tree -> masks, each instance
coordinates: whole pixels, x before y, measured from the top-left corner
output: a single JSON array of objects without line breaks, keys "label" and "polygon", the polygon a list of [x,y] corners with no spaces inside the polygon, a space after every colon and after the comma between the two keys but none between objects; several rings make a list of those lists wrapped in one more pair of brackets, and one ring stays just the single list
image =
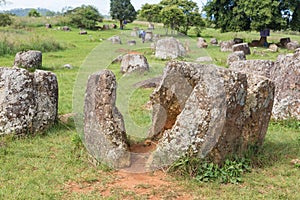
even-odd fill
[{"label": "tree", "polygon": [[199,12],[199,8],[196,3],[190,0],[163,0],[158,4],[146,4],[142,7],[140,12],[140,16],[145,18],[148,22],[162,22],[166,26],[178,31],[184,34],[187,34],[188,30],[193,26],[198,28],[205,25]]},{"label": "tree", "polygon": [[122,28],[123,30],[123,23],[125,20],[129,22],[131,22],[136,19],[137,13],[134,8],[130,1],[131,0],[111,0],[110,3],[110,14],[113,19],[119,20],[121,30]]},{"label": "tree", "polygon": [[41,14],[35,9],[31,9],[28,14],[29,17],[41,17]]},{"label": "tree", "polygon": [[163,7],[162,5],[158,4],[151,4],[145,3],[141,8],[139,15],[139,17],[143,18],[149,22],[160,22],[160,13]]},{"label": "tree", "polygon": [[0,27],[8,26],[12,24],[12,20],[9,15],[9,14],[0,13]]},{"label": "tree", "polygon": [[284,2],[283,0],[250,0],[246,1],[242,0],[211,0],[205,5],[204,10],[211,23],[213,23],[217,28],[221,28],[222,32],[231,31],[242,31],[255,30],[259,31],[268,28],[268,29],[277,30],[282,29],[286,23],[282,15],[282,10],[285,9]]},{"label": "tree", "polygon": [[78,27],[79,28],[91,29],[95,29],[98,21],[100,21],[103,17],[101,16],[96,8],[90,5],[87,6],[85,5],[80,6],[82,7],[78,7],[74,9],[68,10],[65,15],[70,17],[70,23],[73,25]]}]

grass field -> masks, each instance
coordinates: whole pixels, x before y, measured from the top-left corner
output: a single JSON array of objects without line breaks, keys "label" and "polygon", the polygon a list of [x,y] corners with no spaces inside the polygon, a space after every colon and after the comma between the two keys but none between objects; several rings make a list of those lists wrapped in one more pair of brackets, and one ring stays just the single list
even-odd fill
[{"label": "grass field", "polygon": [[[183,193],[188,193],[190,199],[300,199],[300,167],[290,163],[292,159],[300,159],[300,122],[295,121],[278,123],[274,121],[270,124],[263,148],[252,163],[252,171],[243,175],[243,183],[237,184],[221,184],[217,182],[198,182],[192,179],[167,175],[167,179],[173,187],[152,188],[150,193],[142,193],[137,189],[150,187],[140,184],[137,188],[130,190],[111,185],[121,179],[108,168],[103,165],[96,166],[92,165],[86,150],[82,144],[74,123],[72,119],[67,122],[59,122],[44,134],[22,138],[15,138],[10,136],[0,137],[0,199],[149,199],[152,195],[160,199],[170,199],[183,198]],[[93,70],[108,68],[115,72],[120,85],[124,80],[128,85],[132,80],[125,80],[119,72],[119,64],[106,65],[110,60],[99,61],[95,57],[105,50],[99,48],[108,37],[123,33],[119,30],[99,31],[88,31],[88,35],[78,35],[79,29],[74,29],[70,32],[64,32],[53,29],[46,29],[42,27],[31,27],[30,30],[22,30],[24,34],[33,34],[51,38],[67,48],[61,50],[43,53],[43,69],[52,71],[57,75],[59,84],[59,115],[72,113],[74,96],[83,94],[79,93],[85,89],[84,81],[87,75]],[[149,111],[143,109],[151,90],[140,90],[135,90],[127,97],[129,109],[128,116],[141,126],[148,125],[150,120]],[[227,40],[233,37],[240,37],[248,41],[259,38],[259,33],[223,33],[210,29],[202,30],[202,36],[208,40],[213,36],[221,40]],[[143,46],[138,50],[143,53],[153,65],[154,70],[147,75],[151,76],[161,72],[166,61],[157,60],[151,57],[152,53]],[[210,55],[216,64],[225,66],[228,53],[221,53],[217,47],[209,46],[204,54]],[[278,54],[269,52],[262,54],[250,55],[247,59],[268,59],[275,60]],[[290,36],[294,40],[300,41],[300,35],[289,35],[285,33],[272,33],[269,41],[278,41],[280,37]],[[14,55],[0,56],[0,66],[13,66]],[[127,28],[129,30],[142,24],[129,24]],[[110,196],[105,196],[102,192],[108,190],[112,191]],[[74,68],[68,69],[64,68],[64,64],[71,64]],[[110,59],[112,55],[108,52],[102,56]],[[192,36],[187,40],[196,42],[196,38]],[[259,48],[255,50],[262,53],[264,48]],[[78,190],[70,190],[75,184]],[[288,53],[285,49],[278,53]],[[0,29],[0,33],[5,30],[7,29]],[[183,41],[188,39],[183,37]],[[194,59],[192,55],[189,59]]]}]

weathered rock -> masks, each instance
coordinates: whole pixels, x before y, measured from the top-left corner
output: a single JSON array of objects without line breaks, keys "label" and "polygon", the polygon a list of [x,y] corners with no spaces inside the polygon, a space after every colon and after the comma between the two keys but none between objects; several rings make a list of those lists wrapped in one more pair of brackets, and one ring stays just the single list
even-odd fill
[{"label": "weathered rock", "polygon": [[131,46],[132,46],[136,45],[136,41],[134,40],[131,40],[127,41],[127,44]]},{"label": "weathered rock", "polygon": [[112,62],[113,63],[121,63],[122,59],[123,59],[123,55],[119,55],[119,56],[115,58]]},{"label": "weathered rock", "polygon": [[285,119],[294,118],[300,121],[300,51],[293,54],[289,54],[285,56],[282,55],[278,57],[274,68],[271,73],[271,78],[275,83],[276,87],[276,91],[275,100],[273,108],[273,113],[272,117],[276,119]]},{"label": "weathered rock", "polygon": [[134,87],[139,88],[154,88],[158,87],[162,79],[162,77],[160,76],[158,77],[151,78],[143,81],[141,81],[139,82],[134,84]]},{"label": "weathered rock", "polygon": [[197,43],[197,47],[200,48],[207,48],[208,46],[208,44],[207,44],[205,39],[203,38],[198,38]]},{"label": "weathered rock", "polygon": [[108,70],[103,70],[103,71],[90,75],[88,81],[85,97],[84,114],[84,142],[90,154],[99,161],[107,164],[112,167],[119,168],[130,166],[130,154],[128,150],[129,148],[127,142],[123,117],[115,105],[116,99],[116,79],[113,73]]},{"label": "weathered rock", "polygon": [[67,26],[63,26],[62,30],[65,31],[71,31],[71,28]]},{"label": "weathered rock", "polygon": [[235,44],[234,41],[230,40],[231,41],[224,41],[220,42],[220,50],[223,52],[227,52],[227,51],[231,52],[232,50],[232,46]]},{"label": "weathered rock", "polygon": [[153,36],[153,32],[150,31],[146,31],[145,37],[145,41],[152,41]]},{"label": "weathered rock", "polygon": [[172,37],[167,37],[169,38],[164,38],[157,41],[156,46],[155,58],[166,59],[170,58],[172,59],[186,55],[186,51],[183,45],[176,39]]},{"label": "weathered rock", "polygon": [[57,117],[58,93],[58,86],[56,77],[53,73],[37,70],[33,74],[24,69],[16,68],[0,68],[0,106],[0,135],[7,134],[25,135],[31,133],[38,133],[53,125]]},{"label": "weathered rock", "polygon": [[137,72],[142,72],[149,71],[149,65],[147,60],[145,56],[138,54],[127,54],[123,56],[121,63],[121,72],[124,73],[129,73],[134,71]]},{"label": "weathered rock", "polygon": [[87,31],[83,30],[82,30],[78,33],[81,35],[86,35],[87,33]]},{"label": "weathered rock", "polygon": [[36,70],[34,73],[34,88],[33,88],[35,92],[35,114],[33,118],[33,122],[32,124],[34,133],[35,132],[39,132],[43,131],[55,122],[57,118],[58,104],[58,85],[56,76],[52,72],[48,72],[40,70]]},{"label": "weathered rock", "polygon": [[231,69],[237,70],[242,72],[251,73],[264,76],[271,79],[275,83],[276,89],[273,109],[272,112],[272,118],[282,120],[291,118],[300,119],[300,80],[300,51],[293,54],[279,55],[276,62],[264,60],[253,60],[233,62],[230,66],[230,70]]},{"label": "weathered rock", "polygon": [[247,150],[249,146],[256,145],[259,147],[263,142],[270,117],[273,102],[274,88],[274,84],[268,79],[262,76],[258,77],[250,75],[248,77],[244,74],[211,65],[202,65],[193,63],[175,62],[170,62],[166,68],[160,85],[154,92],[151,97],[153,104],[153,125],[149,136],[155,138],[159,139],[156,150],[152,153],[151,157],[148,161],[149,168],[154,168],[169,165],[184,155],[201,158],[209,159],[216,163],[222,163],[228,155],[241,153]]},{"label": "weathered rock", "polygon": [[196,60],[196,62],[212,62],[213,61],[211,57],[209,56],[201,56],[203,57],[198,57]]},{"label": "weathered rock", "polygon": [[45,24],[45,27],[49,29],[53,27],[52,26],[51,24]]},{"label": "weathered rock", "polygon": [[289,50],[295,50],[300,47],[298,42],[296,41],[292,41],[290,42],[289,42],[286,44],[286,48]]},{"label": "weathered rock", "polygon": [[66,64],[65,63],[64,68],[69,69],[73,69],[73,66],[70,64]]},{"label": "weathered rock", "polygon": [[247,43],[238,43],[240,44],[236,44],[232,46],[232,50],[235,52],[236,51],[243,51],[245,55],[250,55],[251,53],[250,49]]},{"label": "weathered rock", "polygon": [[228,56],[227,61],[227,65],[230,66],[231,64],[232,63],[236,61],[246,60],[246,57],[244,51],[236,51],[234,52],[229,55]]},{"label": "weathered rock", "polygon": [[34,69],[42,67],[42,52],[33,50],[28,50],[30,51],[19,52],[16,54],[14,62],[14,66],[21,67],[23,67],[27,69]]},{"label": "weathered rock", "polygon": [[271,44],[269,47],[269,49],[273,52],[278,52],[279,49],[277,45],[275,44]]},{"label": "weathered rock", "polygon": [[119,36],[113,36],[107,39],[113,43],[111,44],[122,44],[121,39]]},{"label": "weathered rock", "polygon": [[213,45],[217,45],[218,44],[218,40],[216,38],[212,38],[210,41],[211,44]]},{"label": "weathered rock", "polygon": [[268,78],[272,77],[271,76],[272,71],[273,71],[275,66],[273,61],[265,60],[248,60],[246,61],[238,61],[231,63],[230,68],[230,69],[239,71],[240,72],[249,74],[253,73],[257,75],[264,76]]},{"label": "weathered rock", "polygon": [[286,47],[287,43],[291,42],[290,38],[281,38],[280,41],[280,43],[282,47]]},{"label": "weathered rock", "polygon": [[243,39],[239,38],[234,38],[233,40],[234,44],[237,44],[244,43]]}]

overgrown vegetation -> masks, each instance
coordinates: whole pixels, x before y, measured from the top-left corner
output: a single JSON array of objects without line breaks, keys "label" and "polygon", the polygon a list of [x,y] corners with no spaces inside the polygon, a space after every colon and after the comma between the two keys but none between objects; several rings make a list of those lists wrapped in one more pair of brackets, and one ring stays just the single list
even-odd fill
[{"label": "overgrown vegetation", "polygon": [[197,181],[206,182],[217,181],[221,183],[229,183],[236,184],[242,182],[242,177],[243,173],[247,172],[251,172],[250,164],[250,160],[242,158],[226,159],[222,166],[197,158],[187,157],[183,157],[174,163],[168,170],[168,171],[177,175],[183,176],[187,178],[191,177]]}]

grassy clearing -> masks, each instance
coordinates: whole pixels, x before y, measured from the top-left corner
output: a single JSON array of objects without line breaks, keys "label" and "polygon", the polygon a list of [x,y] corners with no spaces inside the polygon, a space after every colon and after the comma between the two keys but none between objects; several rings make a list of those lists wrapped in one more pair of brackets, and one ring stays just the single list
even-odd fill
[{"label": "grassy clearing", "polygon": [[[73,121],[66,124],[59,123],[42,135],[30,136],[24,138],[0,137],[0,199],[123,199],[127,198],[134,199],[147,199],[147,195],[143,195],[121,188],[113,188],[114,193],[109,197],[103,197],[100,193],[106,190],[110,183],[117,181],[118,177],[113,176],[104,166],[94,167],[90,162],[86,151],[80,142]],[[243,183],[237,184],[221,184],[217,182],[199,182],[193,179],[180,177],[175,181],[171,178],[181,189],[172,193],[167,193],[164,188],[152,190],[152,194],[163,199],[175,199],[182,190],[192,195],[192,199],[253,199],[300,199],[299,188],[300,169],[289,162],[293,159],[300,159],[300,133],[298,120],[290,122],[271,123],[268,130],[263,148],[257,157],[253,160],[251,173],[245,173],[242,177]],[[36,35],[49,36],[60,44],[64,44],[67,48],[52,52],[43,53],[43,68],[52,71],[57,75],[59,83],[59,114],[64,114],[72,112],[72,97],[78,90],[72,91],[77,78],[78,71],[89,73],[88,65],[97,65],[94,67],[107,67],[115,72],[120,85],[124,80],[128,85],[132,80],[126,80],[119,71],[119,64],[103,66],[96,59],[88,61],[84,59],[109,36],[119,34],[121,30],[97,31],[88,31],[88,35],[78,35],[78,28],[68,32],[58,31],[54,29],[50,30],[39,27],[19,30],[21,35]],[[129,117],[142,126],[149,124],[149,111],[144,107],[152,90],[136,89],[129,93],[127,103],[129,107]],[[232,39],[232,36],[247,38],[246,41],[259,38],[257,33],[220,33],[214,29],[203,30],[202,34],[208,41],[212,36],[222,40]],[[161,72],[166,61],[157,60],[151,56],[152,52],[144,48],[139,49],[152,64],[153,70],[148,73],[149,77]],[[215,63],[224,66],[228,54],[220,52],[218,47],[209,46],[203,54],[207,53],[213,58]],[[0,66],[11,66],[15,55],[0,56]],[[300,41],[300,36],[277,33],[273,33],[269,41],[276,40],[281,37],[289,36],[293,39]],[[254,55],[249,56],[248,59],[275,59],[277,54],[267,53],[268,56]],[[73,69],[64,69],[63,64],[71,64]],[[139,25],[131,24],[126,27],[128,30]],[[111,53],[107,52],[106,58],[110,58]],[[10,31],[2,28],[1,32]],[[193,36],[190,41],[197,41]],[[284,49],[279,53],[287,53]],[[190,56],[189,60],[193,60],[194,56]],[[128,110],[127,104],[123,109]],[[96,54],[104,51],[100,49]],[[124,103],[120,97],[120,104]]]}]

